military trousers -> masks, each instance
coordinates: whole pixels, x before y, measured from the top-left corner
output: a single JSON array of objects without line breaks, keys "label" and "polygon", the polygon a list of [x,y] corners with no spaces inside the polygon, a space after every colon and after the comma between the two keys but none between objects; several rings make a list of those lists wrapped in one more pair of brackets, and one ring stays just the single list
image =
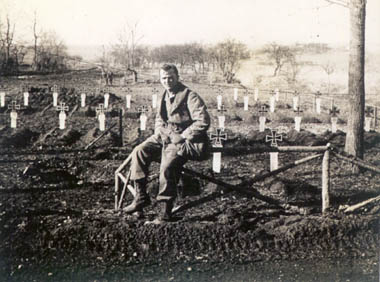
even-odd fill
[{"label": "military trousers", "polygon": [[193,142],[186,140],[185,142],[177,144],[162,144],[161,139],[155,135],[152,135],[142,143],[135,147],[132,152],[130,180],[138,180],[146,178],[149,173],[149,168],[152,161],[160,162],[159,191],[157,197],[157,201],[173,201],[177,194],[177,186],[183,165],[189,160],[201,160],[207,158],[207,142],[203,138],[202,142]]}]

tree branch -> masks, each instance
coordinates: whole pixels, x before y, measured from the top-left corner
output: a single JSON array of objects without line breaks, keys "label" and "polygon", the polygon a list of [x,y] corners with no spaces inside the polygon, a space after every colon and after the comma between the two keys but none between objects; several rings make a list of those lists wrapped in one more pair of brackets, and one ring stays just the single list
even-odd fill
[{"label": "tree branch", "polygon": [[349,2],[348,1],[340,0],[324,0],[327,2],[331,4],[334,4],[342,6],[346,8],[350,7],[349,6]]}]

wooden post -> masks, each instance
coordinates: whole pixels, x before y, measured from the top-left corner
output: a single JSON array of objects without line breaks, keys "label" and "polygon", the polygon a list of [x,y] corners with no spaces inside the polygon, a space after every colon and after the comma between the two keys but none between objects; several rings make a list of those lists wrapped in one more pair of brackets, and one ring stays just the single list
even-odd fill
[{"label": "wooden post", "polygon": [[324,153],[324,155],[322,163],[322,212],[325,213],[327,209],[328,209],[330,205],[329,198],[330,178],[330,152],[328,148]]},{"label": "wooden post", "polygon": [[377,106],[375,106],[374,109],[374,128],[376,132],[377,122]]},{"label": "wooden post", "polygon": [[119,142],[119,146],[122,147],[123,147],[123,109],[120,109],[119,112],[119,138],[120,138]]}]

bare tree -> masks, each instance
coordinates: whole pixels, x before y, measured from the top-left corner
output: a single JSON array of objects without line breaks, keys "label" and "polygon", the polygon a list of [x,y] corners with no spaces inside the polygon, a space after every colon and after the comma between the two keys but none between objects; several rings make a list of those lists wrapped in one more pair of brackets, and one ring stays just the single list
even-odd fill
[{"label": "bare tree", "polygon": [[139,49],[140,45],[139,43],[143,37],[138,34],[138,21],[132,26],[127,24],[119,34],[118,42],[112,45],[111,55],[114,59],[116,61],[126,70],[132,73],[134,77],[134,81],[137,82],[138,78],[138,73],[136,69],[142,63],[141,58],[138,57]]},{"label": "bare tree", "polygon": [[227,83],[231,83],[234,81],[234,77],[236,72],[240,67],[241,61],[250,57],[250,55],[247,49],[246,45],[240,42],[236,42],[235,40],[228,39],[219,43],[214,47],[212,48],[211,55],[213,59],[216,63],[221,71]]},{"label": "bare tree", "polygon": [[281,69],[286,62],[288,62],[290,57],[294,55],[290,49],[289,47],[280,45],[275,42],[269,44],[265,50],[265,51],[268,55],[269,59],[274,61],[275,65],[275,69],[273,75],[273,76],[277,76],[280,73]]},{"label": "bare tree", "polygon": [[329,61],[321,65],[321,68],[324,70],[328,77],[328,86],[327,92],[329,95],[330,91],[331,81],[330,77],[331,75],[335,70],[334,65]]},{"label": "bare tree", "polygon": [[[364,121],[365,99],[365,30],[366,8],[366,0],[326,0],[327,2],[340,5],[349,9],[350,17],[350,31],[349,54],[349,79],[348,83],[349,105],[349,111],[347,131],[345,147],[346,152],[359,158],[363,158],[364,152]],[[358,171],[358,167],[354,167],[354,171]]]}]

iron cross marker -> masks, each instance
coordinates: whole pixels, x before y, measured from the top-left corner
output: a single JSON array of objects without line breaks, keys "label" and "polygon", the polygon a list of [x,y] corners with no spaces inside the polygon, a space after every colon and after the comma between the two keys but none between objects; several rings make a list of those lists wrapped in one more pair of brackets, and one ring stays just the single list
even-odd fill
[{"label": "iron cross marker", "polygon": [[330,110],[330,114],[332,117],[336,117],[339,112],[340,114],[340,110],[336,107],[335,106]]},{"label": "iron cross marker", "polygon": [[[277,135],[277,131],[272,129],[271,130],[271,135],[267,135],[266,138],[266,142],[271,142],[271,146],[273,147],[277,147],[278,146],[277,141],[282,141],[282,135],[280,134]],[[278,167],[278,152],[270,152],[270,171],[276,170]]]},{"label": "iron cross marker", "polygon": [[277,134],[277,130],[271,129],[271,135],[267,135],[266,138],[266,142],[271,142],[271,146],[273,147],[277,147],[278,146],[277,142],[280,141],[278,142],[282,141],[282,134]]},{"label": "iron cross marker", "polygon": [[8,105],[8,109],[12,110],[10,111],[15,111],[20,109],[20,105],[19,104],[18,105],[16,101],[12,101],[11,104]]},{"label": "iron cross marker", "polygon": [[227,139],[227,133],[221,133],[224,131],[220,128],[217,128],[216,131],[216,133],[212,133],[210,134],[210,138],[213,143],[213,146],[216,147],[222,147],[222,141],[228,140]]},{"label": "iron cross marker", "polygon": [[[222,141],[228,140],[227,139],[227,135],[226,133],[222,133],[223,130],[221,128],[217,128],[215,134],[213,133],[210,134],[210,140],[212,141],[213,145],[213,147],[218,148],[222,148],[223,146]],[[221,152],[214,152],[213,155],[213,171],[217,173],[220,173],[221,169],[221,162],[222,164],[221,156]]]}]

